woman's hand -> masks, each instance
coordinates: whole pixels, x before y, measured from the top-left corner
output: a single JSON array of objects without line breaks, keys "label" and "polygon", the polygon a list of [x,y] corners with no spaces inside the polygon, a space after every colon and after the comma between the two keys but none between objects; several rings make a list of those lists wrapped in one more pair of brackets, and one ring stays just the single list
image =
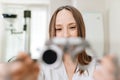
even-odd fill
[{"label": "woman's hand", "polygon": [[113,62],[114,56],[112,55],[106,55],[108,56],[104,56],[100,61],[100,64],[96,66],[96,68],[94,72],[94,76],[95,80],[115,80],[115,66]]},{"label": "woman's hand", "polygon": [[10,65],[9,69],[11,80],[37,80],[39,72],[40,71],[39,64],[31,59],[30,56],[25,53],[21,53],[17,56],[17,60],[9,64]]},{"label": "woman's hand", "polygon": [[0,63],[0,80],[6,80],[8,71],[7,70],[7,64],[3,63]]}]

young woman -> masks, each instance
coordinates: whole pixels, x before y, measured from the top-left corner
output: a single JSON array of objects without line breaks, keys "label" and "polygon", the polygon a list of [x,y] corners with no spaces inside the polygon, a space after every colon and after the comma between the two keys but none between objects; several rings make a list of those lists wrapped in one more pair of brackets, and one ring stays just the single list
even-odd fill
[{"label": "young woman", "polygon": [[[23,60],[18,62],[20,63],[13,62],[15,63],[11,65],[11,71],[15,71],[15,72],[11,72],[14,74],[10,74],[13,76],[17,74],[21,74],[21,77],[25,77],[28,76],[33,77],[28,80],[37,80],[38,73],[40,72],[39,76],[39,80],[93,80],[93,77],[94,65],[95,67],[94,63],[90,66],[89,66],[88,70],[81,70],[78,66],[78,64],[87,65],[91,63],[93,61],[91,56],[87,55],[86,51],[83,51],[77,56],[76,61],[74,64],[72,60],[71,61],[70,55],[66,54],[63,55],[63,62],[60,66],[59,68],[55,69],[47,69],[46,66],[40,66],[40,68],[38,68],[38,64],[33,62],[30,57],[24,54],[20,54],[18,57],[19,60]],[[75,8],[71,6],[61,6],[63,7],[59,7],[54,13],[51,19],[49,27],[49,36],[50,38],[59,37],[65,38],[74,37],[80,37],[85,38],[85,27],[83,19],[81,13]],[[19,67],[16,68],[16,70],[14,70],[13,66],[17,66],[19,63]],[[20,66],[24,67],[25,68],[21,68]],[[16,79],[18,80],[18,76]],[[27,76],[24,76],[25,74]],[[23,74],[24,71],[24,75]],[[15,80],[15,78],[13,79]]]}]

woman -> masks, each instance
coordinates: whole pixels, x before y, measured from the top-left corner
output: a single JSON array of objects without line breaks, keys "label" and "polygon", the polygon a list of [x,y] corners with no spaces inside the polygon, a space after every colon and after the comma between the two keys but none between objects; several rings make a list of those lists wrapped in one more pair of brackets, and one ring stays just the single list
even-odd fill
[{"label": "woman", "polygon": [[[40,71],[36,65],[38,63],[34,63],[28,56],[24,54],[19,54],[21,55],[17,57],[19,58],[17,59],[22,60],[22,64],[21,61],[20,60],[19,64],[21,63],[21,67],[24,63],[24,67],[28,67],[25,69],[28,69],[24,74],[26,73],[29,74],[25,76],[30,76],[29,71],[30,69],[31,73],[35,73],[37,74],[33,77],[35,78],[38,73],[39,70],[41,74],[39,76],[40,79],[38,80],[92,80],[93,78],[92,73],[93,75],[94,65],[94,64],[91,65],[87,71],[81,70],[78,66],[78,64],[87,65],[92,61],[92,57],[87,55],[85,51],[84,51],[78,55],[75,63],[71,60],[70,55],[66,54],[63,55],[63,62],[58,69],[53,69],[55,70],[48,69],[44,66],[40,66]],[[59,8],[54,12],[54,13],[51,19],[49,27],[49,36],[50,38],[59,37],[67,38],[72,37],[80,37],[85,38],[85,27],[83,19],[81,13],[75,8],[71,6],[63,6]],[[12,66],[16,66],[18,63],[15,62],[14,65],[12,63],[11,67],[12,68],[11,71],[16,71],[11,73],[15,73],[11,75],[15,75],[17,72],[17,70],[20,70],[20,67],[15,70],[12,67]],[[29,79],[32,80],[36,80],[34,79]]]}]

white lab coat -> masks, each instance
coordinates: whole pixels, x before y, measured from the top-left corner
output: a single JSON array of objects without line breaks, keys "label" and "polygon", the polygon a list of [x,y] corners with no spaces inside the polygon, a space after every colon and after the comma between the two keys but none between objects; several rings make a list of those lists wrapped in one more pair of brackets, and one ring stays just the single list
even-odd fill
[{"label": "white lab coat", "polygon": [[[48,66],[42,66],[40,70],[41,72],[39,77],[38,80],[69,80],[66,72],[64,64],[62,63],[59,68],[55,69],[49,69]],[[75,74],[73,76],[72,80],[94,80],[93,77],[93,72],[95,68],[95,60],[93,60],[88,69],[88,73],[86,70],[83,74],[79,74],[79,73],[78,69],[80,68],[77,68]]]}]

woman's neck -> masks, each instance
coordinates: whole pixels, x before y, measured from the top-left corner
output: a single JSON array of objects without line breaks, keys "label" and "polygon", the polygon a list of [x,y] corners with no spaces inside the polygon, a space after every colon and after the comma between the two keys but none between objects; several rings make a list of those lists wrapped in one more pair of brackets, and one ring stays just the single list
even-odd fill
[{"label": "woman's neck", "polygon": [[63,57],[63,60],[65,67],[69,80],[72,80],[72,78],[76,69],[77,63],[78,62],[73,62],[71,56],[69,54],[65,53]]},{"label": "woman's neck", "polygon": [[73,62],[73,61],[71,57],[68,53],[65,53],[63,57],[63,62],[66,63],[64,64],[73,65],[71,64],[76,65],[76,62]]}]

